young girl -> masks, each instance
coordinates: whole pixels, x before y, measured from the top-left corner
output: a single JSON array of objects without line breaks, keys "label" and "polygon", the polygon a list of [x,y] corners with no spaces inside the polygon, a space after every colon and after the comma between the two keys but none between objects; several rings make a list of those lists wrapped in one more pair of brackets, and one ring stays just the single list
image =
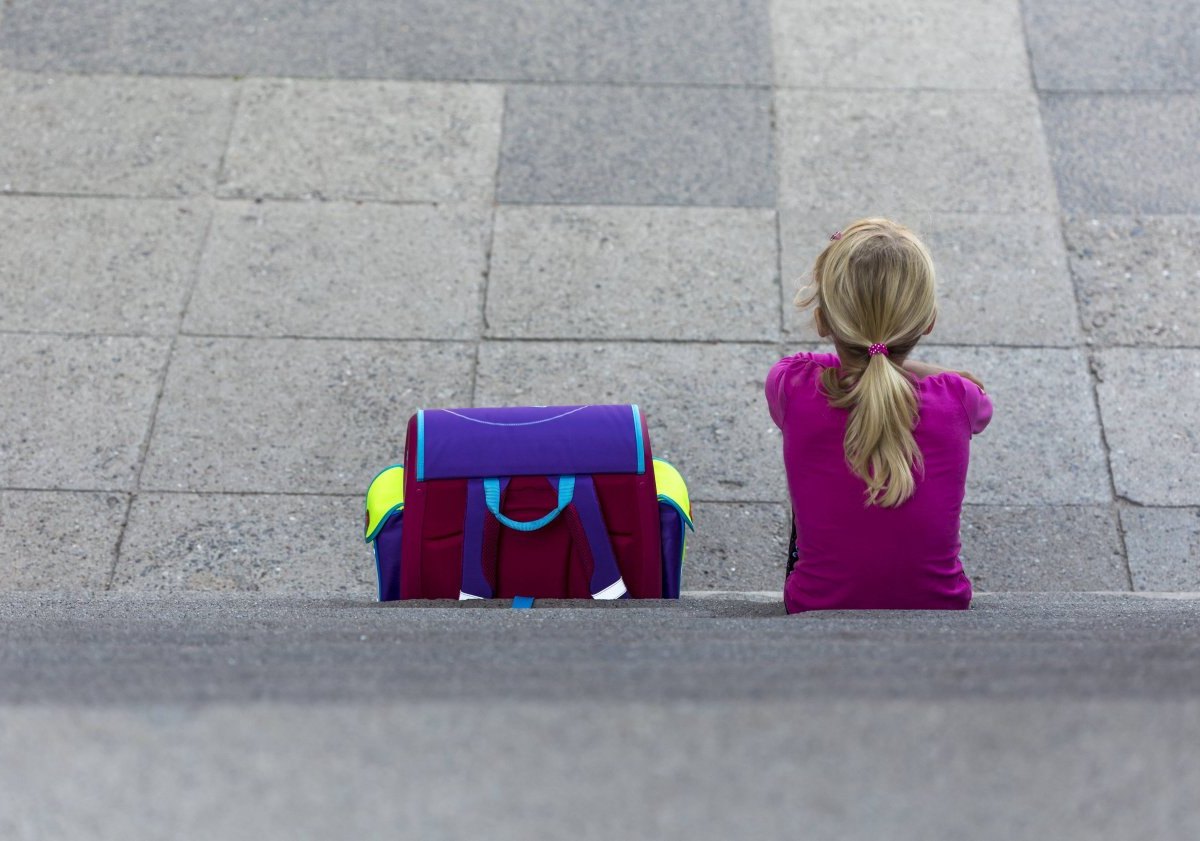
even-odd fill
[{"label": "young girl", "polygon": [[985,429],[993,408],[976,377],[908,359],[920,338],[933,330],[936,314],[934,266],[926,248],[908,228],[884,219],[863,219],[835,235],[815,262],[811,287],[797,295],[797,306],[812,307],[817,332],[833,341],[838,354],[801,353],[780,360],[769,372],[764,389],[771,416],[782,431],[783,457],[794,515],[795,539],[783,596],[788,612],[848,608],[966,609],[973,592],[959,560],[959,528],[971,437]]}]

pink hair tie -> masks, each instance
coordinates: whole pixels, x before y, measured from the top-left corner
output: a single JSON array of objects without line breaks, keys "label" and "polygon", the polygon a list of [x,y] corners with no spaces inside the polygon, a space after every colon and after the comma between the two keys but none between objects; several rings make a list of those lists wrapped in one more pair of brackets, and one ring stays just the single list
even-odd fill
[{"label": "pink hair tie", "polygon": [[835,241],[841,239],[843,235],[840,230],[832,234],[830,238],[831,241]]},{"label": "pink hair tie", "polygon": [[869,356],[874,356],[880,354],[887,356],[889,355],[889,351],[886,345],[881,343],[873,343],[868,350]]}]

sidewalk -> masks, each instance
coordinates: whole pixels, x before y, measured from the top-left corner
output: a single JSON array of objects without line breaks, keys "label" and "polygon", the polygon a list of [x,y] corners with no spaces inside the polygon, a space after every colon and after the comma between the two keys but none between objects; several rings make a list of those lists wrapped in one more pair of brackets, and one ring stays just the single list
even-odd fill
[{"label": "sidewalk", "polygon": [[[761,403],[761,380],[773,360],[814,340],[787,302],[831,230],[869,212],[897,216],[925,234],[941,269],[941,316],[924,356],[979,372],[996,401],[996,422],[975,443],[963,533],[965,564],[980,590],[1200,590],[1200,319],[1195,315],[1200,233],[1200,78],[1188,3],[1128,21],[1103,2],[1084,19],[1048,0],[986,4],[855,2],[838,13],[815,2],[677,2],[670,13],[619,3],[609,12],[565,2],[391,8],[359,0],[309,14],[281,1],[219,7],[14,0],[0,16],[0,107],[8,117],[0,150],[0,388],[0,589],[227,590],[371,596],[373,567],[358,534],[362,491],[378,468],[398,458],[405,419],[419,405],[637,401],[648,415],[656,452],[681,466],[694,491],[698,527],[684,588],[759,591],[779,586],[785,511],[778,438]],[[1108,59],[1137,44],[1133,62]]]}]

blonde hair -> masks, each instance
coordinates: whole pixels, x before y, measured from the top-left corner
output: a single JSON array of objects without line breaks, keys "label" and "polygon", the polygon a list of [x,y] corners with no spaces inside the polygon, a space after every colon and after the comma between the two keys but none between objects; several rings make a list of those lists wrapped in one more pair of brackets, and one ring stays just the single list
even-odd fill
[{"label": "blonde hair", "polygon": [[[850,410],[843,447],[850,468],[866,482],[866,504],[894,508],[909,499],[915,491],[914,469],[923,471],[923,460],[912,433],[918,417],[918,401],[911,376],[901,368],[901,362],[932,324],[936,315],[935,270],[927,249],[908,228],[886,219],[870,218],[854,222],[825,248],[815,261],[811,286],[800,291],[795,302],[801,309],[816,303],[815,318],[821,318],[839,347],[841,368],[827,368],[820,379],[831,406]],[[889,352],[871,355],[868,351],[873,344],[884,344]]]}]

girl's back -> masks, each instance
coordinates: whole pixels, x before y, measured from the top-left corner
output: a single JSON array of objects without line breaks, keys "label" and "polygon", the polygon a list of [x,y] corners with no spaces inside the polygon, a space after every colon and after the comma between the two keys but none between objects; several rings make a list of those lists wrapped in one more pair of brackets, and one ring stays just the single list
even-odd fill
[{"label": "girl's back", "polygon": [[959,529],[972,435],[982,431],[992,417],[991,403],[972,376],[912,361],[910,355],[922,337],[933,330],[937,315],[934,265],[926,248],[909,229],[885,219],[863,219],[835,235],[816,260],[809,292],[798,297],[800,307],[812,306],[817,333],[832,340],[839,354],[800,353],[774,365],[766,381],[766,397],[772,418],[783,432],[783,455],[796,526],[796,558],[784,589],[788,611],[841,608],[967,608],[973,592],[959,560]]},{"label": "girl's back", "polygon": [[914,494],[898,507],[864,506],[864,482],[847,467],[843,448],[849,411],[832,407],[821,385],[821,371],[840,366],[837,355],[801,353],[778,362],[767,377],[766,392],[771,415],[782,431],[784,462],[796,520],[799,563],[787,582],[784,595],[788,611],[845,608],[967,608],[973,592],[959,560],[959,525],[972,435],[981,431],[991,418],[991,402],[975,384],[950,371],[916,381],[919,415],[913,433],[925,467],[914,474]]}]

